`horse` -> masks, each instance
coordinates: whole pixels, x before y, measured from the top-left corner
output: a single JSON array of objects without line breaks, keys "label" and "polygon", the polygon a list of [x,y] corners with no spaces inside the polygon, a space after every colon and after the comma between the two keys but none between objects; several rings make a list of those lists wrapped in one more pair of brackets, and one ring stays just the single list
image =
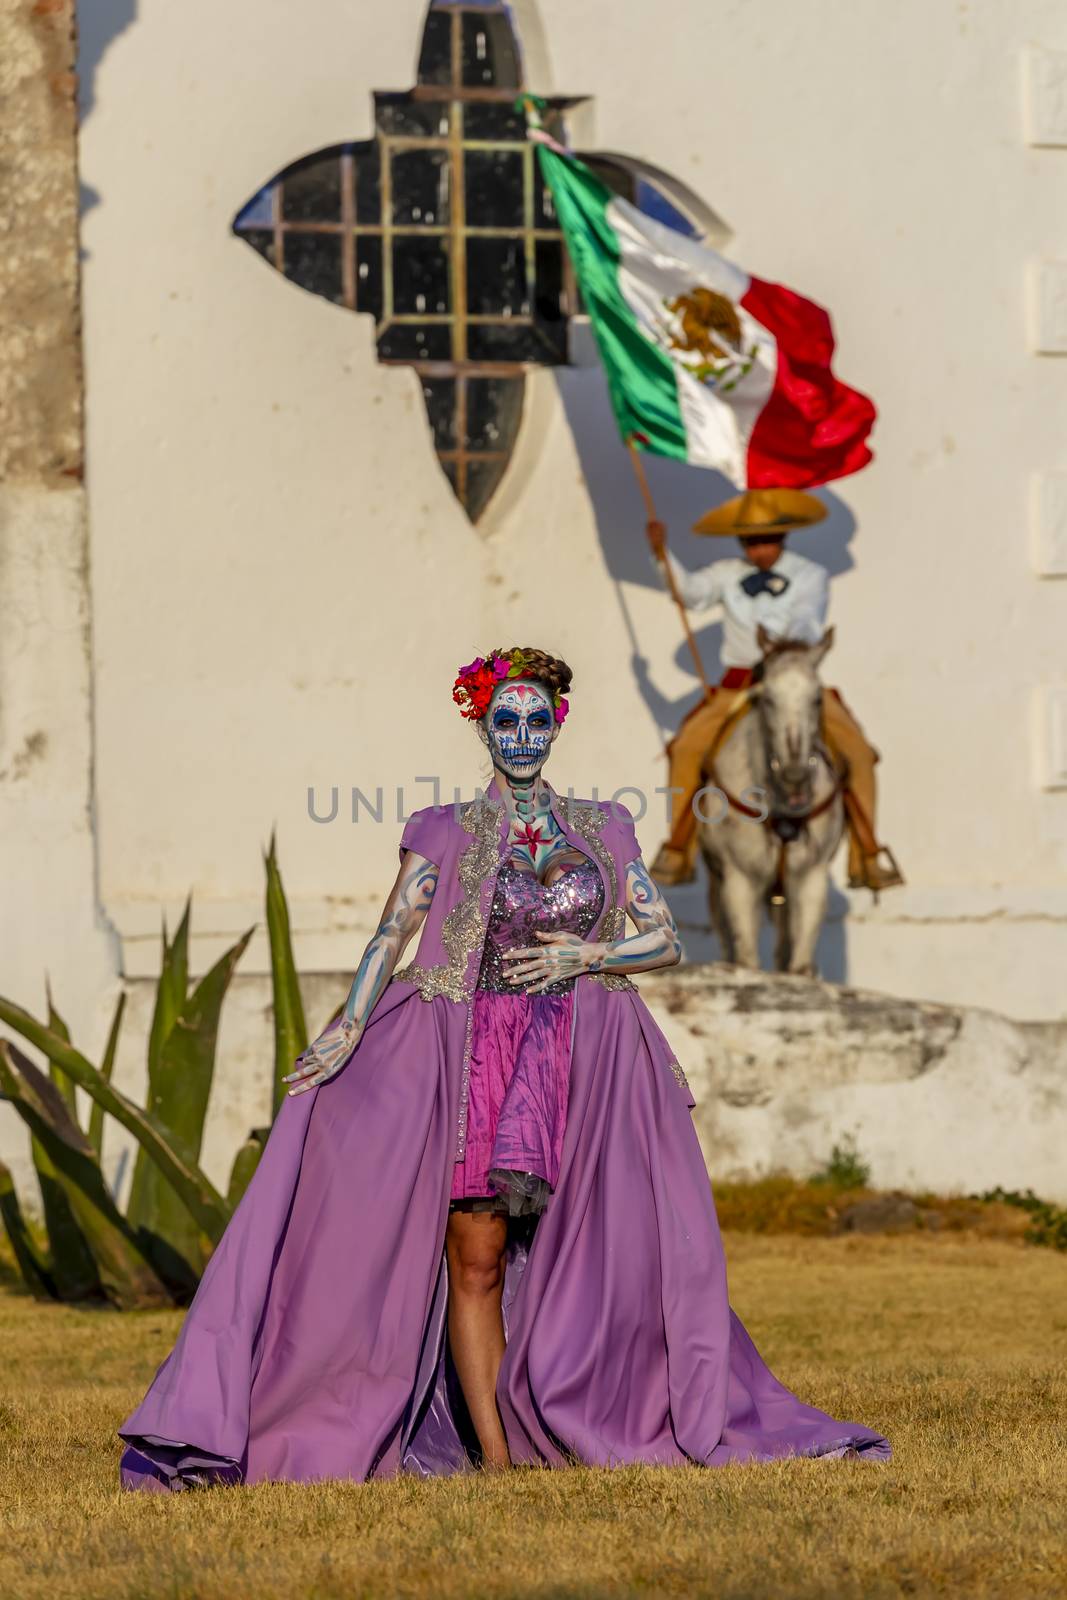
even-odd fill
[{"label": "horse", "polygon": [[[759,967],[758,941],[764,905],[776,930],[775,970],[815,977],[815,948],[826,909],[830,864],[846,827],[842,777],[822,739],[820,665],[833,643],[832,626],[816,644],[772,638],[761,625],[757,635],[762,656],[750,688],[743,692],[704,761],[705,782],[713,792],[701,802],[697,838],[709,875],[709,911],[727,961],[752,968]],[[712,800],[718,800],[718,816],[708,812]]]}]

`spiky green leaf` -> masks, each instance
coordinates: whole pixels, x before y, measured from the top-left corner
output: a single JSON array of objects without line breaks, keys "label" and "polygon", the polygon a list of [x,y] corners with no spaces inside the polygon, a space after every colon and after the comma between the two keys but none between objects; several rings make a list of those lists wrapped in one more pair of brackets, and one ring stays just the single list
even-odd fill
[{"label": "spiky green leaf", "polygon": [[237,1152],[232,1166],[227,1193],[227,1202],[234,1211],[243,1197],[255,1172],[269,1136],[270,1128],[258,1128],[250,1131],[246,1140]]},{"label": "spiky green leaf", "polygon": [[194,1154],[153,1115],[137,1106],[112,1084],[82,1055],[24,1009],[0,997],[0,1022],[6,1023],[57,1064],[109,1114],[128,1130],[149,1154],[184,1201],[187,1210],[214,1245],[221,1238],[230,1213],[223,1198],[200,1169]]},{"label": "spiky green leaf", "polygon": [[114,1204],[92,1147],[71,1116],[63,1096],[52,1081],[8,1041],[0,1040],[0,1088],[48,1152],[56,1175],[84,1237],[90,1245],[105,1295],[122,1309],[163,1305],[170,1302],[169,1294],[144,1255],[134,1235]]},{"label": "spiky green leaf", "polygon": [[268,853],[264,857],[266,872],[266,917],[270,947],[275,1040],[273,1094],[273,1110],[276,1114],[287,1092],[283,1079],[292,1069],[297,1056],[308,1046],[308,1035],[303,1005],[292,947],[289,913],[277,860],[275,838],[272,834]]},{"label": "spiky green leaf", "polygon": [[[106,1084],[111,1082],[119,1038],[126,1002],[126,992],[122,991],[119,996],[109,1032],[104,1055],[100,1065],[100,1074]],[[99,1102],[93,1101],[91,1105],[88,1129],[88,1138],[98,1157],[102,1156],[104,1111]]]},{"label": "spiky green leaf", "polygon": [[[148,1108],[195,1156],[199,1157],[214,1070],[221,1008],[232,977],[253,930],[249,930],[208,972],[185,1001],[161,1045],[154,1072],[150,1078]],[[136,1211],[131,1205],[127,1213],[130,1222],[142,1230],[159,1271],[194,1288],[210,1254],[211,1241],[204,1238],[182,1202],[143,1148],[135,1170]]]},{"label": "spiky green leaf", "polygon": [[[78,1111],[75,1084],[52,1063],[49,1071],[53,1081],[62,1093],[74,1120],[78,1122]],[[70,1043],[71,1037],[68,1026],[55,1008],[50,980],[46,975],[46,996],[48,1011],[48,1024],[51,1030]]]},{"label": "spiky green leaf", "polygon": [[[31,1130],[31,1153],[39,1186],[43,1218],[49,1247],[49,1270],[58,1298],[71,1301],[93,1298],[100,1293],[100,1280],[94,1256],[83,1235],[46,1144]],[[72,1118],[76,1119],[75,1085],[60,1069],[51,1067],[52,1081],[65,1103]],[[69,1031],[53,1005],[50,984],[46,983],[47,1003],[58,1034],[69,1042]]]},{"label": "spiky green leaf", "polygon": [[[160,1078],[163,1049],[186,1001],[188,982],[188,944],[191,904],[188,898],[173,941],[169,943],[165,917],[161,937],[161,963],[147,1049],[147,1106],[158,1114],[160,1102],[166,1098]],[[126,1211],[128,1220],[136,1227],[148,1226],[155,1202],[151,1176],[152,1167],[142,1150],[136,1159]]]},{"label": "spiky green leaf", "polygon": [[57,1288],[49,1270],[47,1260],[35,1241],[23,1215],[12,1175],[6,1164],[0,1161],[0,1214],[18,1266],[27,1289],[37,1299],[58,1299]]},{"label": "spiky green leaf", "polygon": [[185,1004],[188,987],[188,946],[191,910],[191,899],[187,899],[173,942],[168,944],[165,922],[163,927],[161,968],[148,1044],[148,1063],[150,1084],[160,1059],[163,1047]]}]

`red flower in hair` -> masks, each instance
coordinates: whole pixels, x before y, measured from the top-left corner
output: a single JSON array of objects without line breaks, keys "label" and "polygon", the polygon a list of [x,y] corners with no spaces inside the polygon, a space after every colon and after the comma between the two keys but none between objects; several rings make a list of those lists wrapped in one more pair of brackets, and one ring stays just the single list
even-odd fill
[{"label": "red flower in hair", "polygon": [[480,720],[486,715],[495,688],[507,672],[507,663],[501,658],[486,659],[477,658],[467,666],[461,668],[453,686],[453,699],[459,706],[463,716],[471,720]]},{"label": "red flower in hair", "polygon": [[[507,679],[531,676],[527,671],[527,660],[521,650],[515,648],[506,656],[479,657],[460,669],[453,688],[453,699],[459,706],[463,717],[472,720],[481,720],[488,710],[493,693],[499,684]],[[567,714],[567,702],[557,692],[552,696],[556,722],[562,722]]]}]

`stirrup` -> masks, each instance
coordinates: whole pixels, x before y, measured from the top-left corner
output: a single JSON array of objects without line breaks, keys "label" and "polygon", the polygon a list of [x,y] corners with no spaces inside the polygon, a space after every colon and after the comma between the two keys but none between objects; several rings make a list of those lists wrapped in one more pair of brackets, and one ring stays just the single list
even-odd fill
[{"label": "stirrup", "polygon": [[874,853],[863,857],[861,876],[857,877],[850,876],[849,886],[857,888],[864,887],[870,889],[876,900],[880,892],[890,888],[904,885],[906,881],[891,849],[887,844],[878,845]]}]

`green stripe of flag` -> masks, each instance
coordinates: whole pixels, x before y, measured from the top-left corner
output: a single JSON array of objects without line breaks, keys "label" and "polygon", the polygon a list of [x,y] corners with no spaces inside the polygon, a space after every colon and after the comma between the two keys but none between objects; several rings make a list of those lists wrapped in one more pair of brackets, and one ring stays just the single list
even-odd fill
[{"label": "green stripe of flag", "polygon": [[647,449],[679,459],[687,459],[687,438],[680,408],[674,367],[669,357],[643,334],[621,291],[618,279],[620,257],[617,237],[608,217],[608,208],[616,196],[579,160],[562,156],[538,142],[537,157],[549,189],[605,369],[613,411],[624,441],[640,434]]}]

